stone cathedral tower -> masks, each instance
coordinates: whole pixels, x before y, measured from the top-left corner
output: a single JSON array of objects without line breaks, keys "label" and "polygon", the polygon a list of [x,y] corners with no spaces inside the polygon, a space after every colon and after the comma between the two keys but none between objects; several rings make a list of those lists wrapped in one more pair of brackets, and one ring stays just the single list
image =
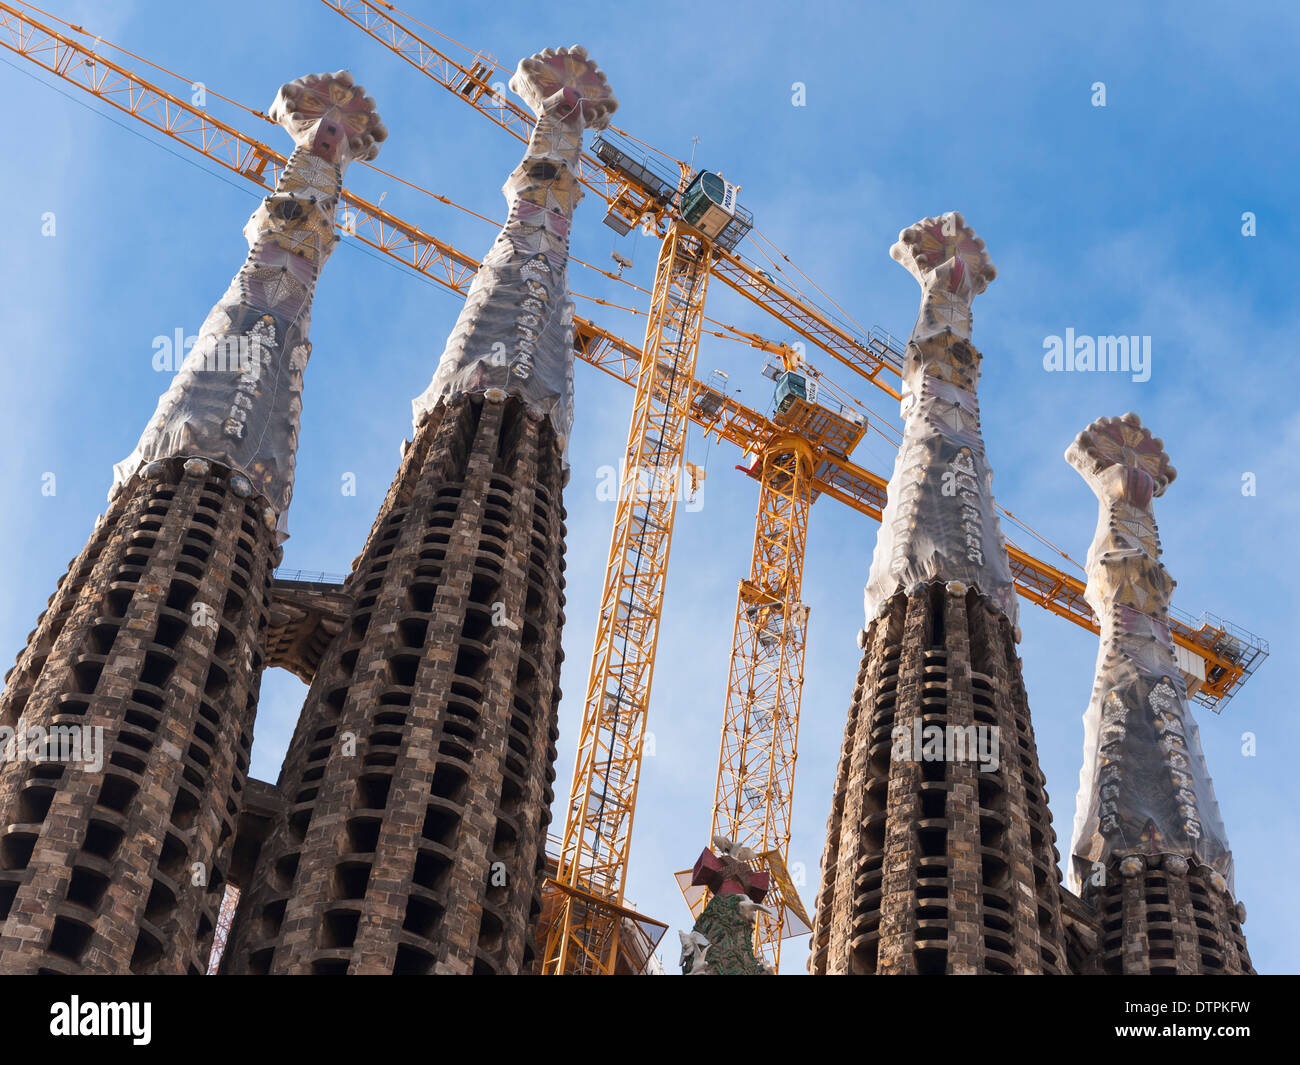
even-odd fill
[{"label": "stone cathedral tower", "polygon": [[832,801],[809,967],[814,974],[1061,973],[1066,966],[1055,841],[1016,650],[1017,604],[1006,551],[994,510],[976,395],[981,355],[971,344],[971,301],[997,275],[980,241],[957,213],[926,219],[904,231],[890,252],[923,286],[922,304],[904,362],[902,409],[905,425],[866,591],[867,630]]},{"label": "stone cathedral tower", "polygon": [[1160,561],[1161,546],[1151,504],[1177,476],[1159,440],[1131,413],[1094,422],[1068,448],[1066,458],[1099,497],[1098,527],[1087,557],[1087,601],[1101,621],[1101,643],[1092,698],[1084,717],[1085,748],[1071,849],[1070,885],[1095,906],[1101,930],[1099,969],[1110,974],[1253,973],[1241,927],[1245,908],[1233,898],[1231,854],[1168,629],[1168,607],[1175,583]]},{"label": "stone cathedral tower", "polygon": [[346,586],[353,606],[317,671],[278,781],[288,810],[262,850],[251,889],[240,903],[223,971],[332,974],[517,973],[531,967],[556,751],[563,610],[565,448],[572,421],[572,304],[567,291],[569,228],[581,191],[577,176],[584,129],[603,129],[617,105],[603,76],[581,48],[546,51],[522,61],[510,83],[539,117],[522,161],[506,182],[509,218],[477,275],[428,390],[415,401],[415,433]]},{"label": "stone cathedral tower", "polygon": [[349,161],[373,158],[386,132],[364,92],[343,72],[301,79],[283,86],[269,114],[293,136],[296,147],[276,186],[244,228],[251,251],[226,294],[211,312],[134,452],[118,466],[108,508],[48,603],[0,698],[0,725],[37,744],[34,753],[0,760],[0,973],[191,973],[204,971],[246,777],[262,666],[269,589],[292,489],[312,295],[321,267],[335,246],[334,211]]}]

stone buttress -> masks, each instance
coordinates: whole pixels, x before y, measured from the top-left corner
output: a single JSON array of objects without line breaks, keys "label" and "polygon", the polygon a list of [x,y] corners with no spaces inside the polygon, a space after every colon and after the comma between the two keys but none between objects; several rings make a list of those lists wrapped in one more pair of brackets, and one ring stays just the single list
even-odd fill
[{"label": "stone buttress", "polygon": [[109,507],[57,588],[0,696],[0,726],[18,733],[0,767],[0,973],[199,973],[205,969],[246,777],[261,673],[270,584],[292,490],[303,374],[309,352],[308,321],[316,279],[336,240],[333,223],[344,170],[353,158],[372,158],[386,133],[364,92],[343,72],[301,79],[283,86],[269,114],[293,136],[296,147],[277,183],[245,228],[250,255],[203,328],[131,456],[117,466]]}]

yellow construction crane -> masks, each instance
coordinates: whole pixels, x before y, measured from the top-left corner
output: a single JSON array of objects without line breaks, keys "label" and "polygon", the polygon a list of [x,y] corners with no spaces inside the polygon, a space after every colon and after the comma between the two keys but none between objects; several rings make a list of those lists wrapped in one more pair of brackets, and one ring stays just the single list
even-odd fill
[{"label": "yellow construction crane", "polygon": [[[663,233],[625,451],[555,885],[561,891],[543,938],[544,974],[612,974],[617,964],[630,845],[677,502],[682,492],[688,422],[709,278],[716,276],[897,400],[898,353],[864,345],[813,306],[786,292],[732,253],[752,227],[752,217],[735,200],[735,187],[716,174],[677,163],[679,174],[668,173],[634,151],[627,139],[605,134],[583,156],[583,184],[607,202],[606,223],[623,235],[638,226]],[[754,607],[743,583],[737,606],[736,640],[722,754],[723,771],[731,782],[748,767],[735,759],[764,744],[769,778],[765,803],[784,828],[772,834],[769,858],[780,886],[788,844],[799,692],[802,684],[803,624],[750,637]],[[333,10],[521,140],[527,140],[533,118],[502,94],[499,68],[492,57],[477,51],[458,62],[414,29],[395,5],[364,0],[322,0]],[[754,575],[763,586],[773,585],[775,569],[784,568],[783,588],[797,589],[803,558],[816,441],[786,432],[781,445],[764,453]],[[780,726],[763,734],[764,721],[749,729],[751,679],[768,671],[771,646],[776,646]],[[777,930],[767,938],[779,946],[787,889],[773,896]],[[771,522],[793,516],[799,530],[785,535]],[[793,496],[785,474],[789,469],[798,477]]]},{"label": "yellow construction crane", "polygon": [[[862,342],[814,307],[738,259],[733,250],[751,224],[743,209],[718,214],[721,196],[683,163],[675,186],[603,137],[583,181],[606,200],[615,219],[651,226],[664,234],[643,350],[581,318],[575,319],[575,354],[637,389],[621,491],[560,868],[551,886],[557,918],[545,933],[549,972],[611,972],[615,965],[620,924],[636,916],[622,904],[645,721],[687,421],[732,442],[753,458],[744,471],[761,484],[751,575],[740,585],[713,823],[714,831],[752,848],[774,874],[777,918],[759,925],[755,943],[771,961],[779,957],[779,941],[807,922],[785,869],[807,614],[799,596],[809,508],[824,493],[879,521],[887,482],[849,459],[867,425],[850,406],[836,413],[817,401],[817,374],[793,348],[730,328],[729,333],[778,358],[776,414],[769,419],[694,378],[708,277],[716,276],[771,312],[791,329],[897,398],[885,375],[897,372],[902,350],[888,335],[875,330]],[[0,2],[0,45],[263,187],[272,188],[285,157],[8,3]],[[406,58],[511,132],[526,139],[532,118],[493,89],[491,58],[458,64],[386,18],[376,4],[323,1]],[[340,215],[349,235],[463,296],[479,264],[476,260],[363,199],[345,192]],[[1173,620],[1174,638],[1197,701],[1218,710],[1267,655],[1261,641],[1211,617],[1199,625]],[[1084,627],[1097,632],[1080,580],[1012,546],[1011,568],[1021,595]]]},{"label": "yellow construction crane", "polygon": [[[710,838],[721,836],[752,850],[772,878],[766,908],[757,915],[754,950],[777,970],[782,939],[809,932],[811,924],[787,868],[800,711],[809,609],[801,599],[803,567],[818,455],[828,452],[847,457],[867,431],[862,419],[834,413],[816,402],[815,379],[800,373],[806,368],[802,353],[786,344],[775,344],[755,334],[742,334],[757,348],[779,358],[769,374],[777,383],[775,421],[782,428],[752,460],[750,471],[759,481],[759,498],[749,577],[739,583]],[[678,873],[678,881],[696,917],[707,901],[707,891],[690,887],[690,873]]]},{"label": "yellow construction crane", "polygon": [[[603,590],[556,884],[565,895],[545,936],[545,973],[612,973],[615,968],[632,827],[689,412],[686,381],[694,377],[708,278],[715,276],[896,400],[902,346],[878,330],[863,341],[734,253],[753,225],[748,212],[730,200],[732,186],[711,172],[694,173],[678,159],[679,179],[631,148],[636,139],[618,130],[597,138],[584,161],[584,185],[607,202],[606,224],[623,234],[638,226],[663,234],[647,325]],[[853,417],[831,412],[812,400],[813,378],[799,374],[788,347],[749,337],[754,344],[787,360],[777,389],[779,431],[755,455],[749,472],[761,483],[750,575],[739,587],[712,825],[713,831],[751,848],[773,875],[772,919],[760,915],[755,947],[776,965],[782,938],[808,923],[786,870],[807,617],[799,592],[815,474],[822,456],[848,457],[865,431]],[[521,140],[526,140],[533,118],[500,91],[505,72],[488,53],[469,51],[384,0],[321,0],[331,9]],[[1036,574],[1021,586],[1034,600],[1092,626],[1091,612],[1081,600],[1082,583]],[[434,34],[470,54],[457,61],[427,38]],[[1013,570],[1031,561],[1012,548]],[[697,914],[705,898],[687,896]]]},{"label": "yellow construction crane", "polygon": [[543,973],[612,973],[616,964],[637,787],[674,522],[702,324],[703,305],[714,249],[711,242],[685,225],[672,224],[661,246],[625,455],[597,627],[596,642],[579,733],[576,762],[556,882],[585,895],[565,894],[544,937]]}]

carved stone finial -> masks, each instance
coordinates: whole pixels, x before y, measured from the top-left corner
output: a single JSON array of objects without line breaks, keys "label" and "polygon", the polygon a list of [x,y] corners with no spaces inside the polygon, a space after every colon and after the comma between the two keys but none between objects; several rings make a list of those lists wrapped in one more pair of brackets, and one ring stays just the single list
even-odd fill
[{"label": "carved stone finial", "polygon": [[691,884],[699,886],[707,886],[714,895],[738,894],[745,895],[757,903],[761,903],[770,889],[770,874],[764,870],[755,871],[748,864],[756,859],[750,848],[738,847],[722,837],[715,837],[714,841],[721,851],[722,855],[715,855],[708,847],[702,851],[693,869]]},{"label": "carved stone finial", "polygon": [[366,95],[363,88],[355,84],[351,73],[345,70],[329,74],[312,74],[287,83],[281,87],[268,116],[288,131],[296,145],[309,147],[313,153],[336,163],[343,163],[356,159],[371,161],[379,152],[378,143],[386,139],[388,132],[375,109],[375,101]]},{"label": "carved stone finial", "polygon": [[1120,417],[1102,417],[1092,423],[1076,437],[1065,453],[1065,459],[1091,483],[1116,466],[1126,468],[1128,478],[1136,477],[1147,486],[1148,498],[1159,497],[1178,475],[1164,450],[1162,440],[1153,436],[1136,413],[1130,412]]},{"label": "carved stone finial", "polygon": [[568,48],[548,49],[521,60],[509,84],[510,89],[522,97],[535,114],[540,116],[545,110],[556,109],[562,119],[569,115],[576,116],[575,108],[580,104],[581,123],[586,129],[598,130],[606,128],[618,105],[604,74],[588,56],[584,47],[576,45]]},{"label": "carved stone finial", "polygon": [[771,973],[770,968],[754,954],[753,944],[755,924],[760,911],[770,914],[761,904],[770,889],[770,874],[765,871],[752,869],[750,863],[755,861],[754,851],[716,835],[713,840],[721,855],[705,847],[694,867],[691,884],[709,887],[712,895],[690,933],[682,933],[683,952],[681,964],[684,975],[750,975]]},{"label": "carved stone finial", "polygon": [[1142,874],[1146,870],[1146,865],[1142,857],[1135,855],[1130,855],[1122,859],[1120,863],[1120,872],[1124,877],[1129,878]]},{"label": "carved stone finial", "polygon": [[989,257],[984,242],[965,221],[960,212],[951,212],[942,216],[926,218],[901,231],[898,240],[890,249],[891,257],[902,265],[927,289],[941,280],[951,292],[965,294],[967,301],[982,292],[998,274]]}]

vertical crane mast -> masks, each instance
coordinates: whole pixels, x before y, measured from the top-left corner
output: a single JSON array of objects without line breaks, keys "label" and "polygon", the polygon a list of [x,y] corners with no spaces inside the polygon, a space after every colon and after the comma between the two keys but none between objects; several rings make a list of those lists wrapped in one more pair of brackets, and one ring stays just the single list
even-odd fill
[{"label": "vertical crane mast", "polygon": [[[628,856],[646,722],[686,436],[713,244],[681,222],[673,223],[661,246],[618,499],[557,879],[564,891],[546,938],[544,972],[549,975],[576,973],[612,974],[616,963]],[[591,895],[609,905],[592,904]]]},{"label": "vertical crane mast", "polygon": [[[123,68],[11,4],[0,2],[0,45],[256,184],[271,187],[285,161],[282,155]],[[532,119],[515,103],[492,93],[489,64],[478,57],[468,67],[454,62],[362,0],[323,0],[330,7],[520,139],[526,140]],[[876,373],[883,367],[898,371],[884,345],[857,341],[728,252],[735,242],[718,241],[708,267],[732,287],[895,398],[898,394]],[[1190,669],[1189,696],[1218,712],[1267,655],[1266,643],[1207,614],[1198,628],[1171,617],[1172,638]],[[434,281],[463,294],[479,263],[408,223],[344,191],[353,236]],[[1021,595],[1084,628],[1097,629],[1083,595],[1083,583],[1011,545],[1011,568]],[[814,500],[822,491],[877,521],[884,502],[884,480],[848,461],[847,453],[823,450],[806,428],[794,431],[813,442],[817,465],[810,491]],[[747,450],[761,452],[782,428],[695,382],[685,384],[688,395],[721,403],[720,422],[703,405],[690,411],[691,419]],[[674,205],[627,184],[626,173],[585,156],[583,184],[608,201],[612,212],[663,223],[675,215]],[[641,351],[579,317],[574,342],[580,358],[630,384]],[[744,707],[729,683],[728,722],[735,720],[730,706]],[[742,749],[735,764],[753,767],[754,759]],[[723,830],[725,813],[715,812],[714,829]],[[734,652],[732,681],[747,674],[736,669]],[[733,827],[742,844],[750,837]],[[760,525],[767,505],[760,500]],[[724,738],[723,766],[729,760]]]},{"label": "vertical crane mast", "polygon": [[[749,864],[769,874],[772,887],[756,915],[753,948],[756,956],[778,971],[782,939],[809,931],[811,923],[788,871],[795,766],[809,610],[800,597],[810,509],[819,492],[818,466],[852,452],[866,431],[865,419],[843,407],[837,412],[817,402],[817,386],[798,351],[753,334],[744,334],[755,348],[780,357],[784,372],[770,366],[776,385],[774,420],[779,429],[759,451],[749,473],[761,483],[750,577],[740,581],[710,837],[726,839],[736,852],[750,851],[757,857]],[[698,919],[708,901],[708,892],[687,891],[688,903]]]},{"label": "vertical crane mast", "polygon": [[787,899],[788,877],[784,876],[791,832],[791,814],[808,613],[800,598],[808,522],[813,496],[813,452],[807,441],[791,434],[774,440],[761,456],[760,492],[750,577],[740,581],[711,831],[755,852],[773,873],[775,888],[765,902],[773,914],[759,913],[755,931],[754,953],[777,969],[788,903],[802,910],[797,898]]}]

